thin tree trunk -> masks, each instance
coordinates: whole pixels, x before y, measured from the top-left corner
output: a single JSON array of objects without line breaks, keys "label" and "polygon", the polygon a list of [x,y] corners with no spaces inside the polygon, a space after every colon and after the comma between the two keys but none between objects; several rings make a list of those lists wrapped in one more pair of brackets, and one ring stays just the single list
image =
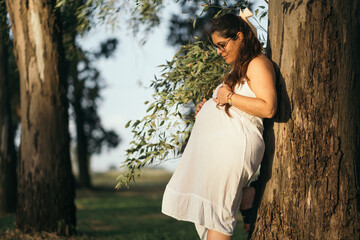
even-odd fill
[{"label": "thin tree trunk", "polygon": [[279,108],[275,122],[270,120],[265,134],[267,147],[261,177],[264,185],[267,181],[258,213],[258,219],[251,239],[360,239],[359,198],[360,124],[360,6],[358,1],[327,0],[323,1],[290,1],[270,0],[269,5],[269,44],[272,60],[279,66],[280,72],[279,80],[280,102]]},{"label": "thin tree trunk", "polygon": [[91,188],[91,183],[89,171],[89,164],[87,146],[87,139],[84,132],[84,117],[83,110],[80,103],[81,99],[75,98],[74,106],[76,121],[77,143],[77,156],[79,171],[79,180],[80,186],[87,188]]},{"label": "thin tree trunk", "polygon": [[77,27],[79,24],[76,14],[78,8],[84,4],[84,0],[79,0],[71,2],[67,3],[66,18],[66,33],[65,39],[69,40],[64,44],[67,47],[69,59],[67,59],[67,67],[69,74],[70,81],[73,87],[72,90],[72,97],[70,101],[74,109],[76,129],[77,157],[79,176],[79,185],[87,188],[91,188],[91,180],[89,172],[89,164],[88,141],[85,131],[85,113],[82,104],[83,98],[84,82],[79,79],[78,74],[79,76],[78,66],[79,60],[78,48],[76,44],[76,38],[78,34]]},{"label": "thin tree trunk", "polygon": [[[11,108],[11,90],[9,86],[7,69],[8,65],[8,58],[6,41],[8,40],[7,23],[5,17],[0,17],[0,27],[2,31],[0,34],[0,214],[10,212],[14,212],[16,207],[17,188],[16,169],[16,156],[14,142],[14,136],[12,127]],[[1,14],[6,15],[5,3],[1,3]]]},{"label": "thin tree trunk", "polygon": [[[85,133],[84,126],[85,121],[84,117],[84,112],[83,108],[81,104],[82,98],[82,91],[84,88],[78,78],[78,68],[77,70],[78,62],[78,56],[75,52],[75,55],[71,65],[71,73],[73,81],[73,104],[75,115],[76,128],[77,138],[77,156],[79,171],[79,180],[80,186],[87,188],[91,188],[91,184],[89,171],[88,150],[87,138]],[[75,42],[75,37],[73,37],[73,49],[77,49]]]},{"label": "thin tree trunk", "polygon": [[21,149],[21,156],[19,161],[18,180],[18,206],[16,216],[16,227],[24,231],[44,231],[57,232],[61,234],[70,234],[75,226],[74,184],[71,167],[69,151],[68,114],[68,104],[66,96],[66,83],[63,73],[63,53],[61,31],[57,12],[54,8],[56,1],[14,0],[6,2],[11,21],[14,38],[14,50],[20,75],[21,107],[22,122]]}]

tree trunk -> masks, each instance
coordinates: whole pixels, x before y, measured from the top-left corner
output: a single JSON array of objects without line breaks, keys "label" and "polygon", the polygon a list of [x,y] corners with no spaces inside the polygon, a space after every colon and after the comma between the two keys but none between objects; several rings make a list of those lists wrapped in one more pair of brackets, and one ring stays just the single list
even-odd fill
[{"label": "tree trunk", "polygon": [[79,185],[87,188],[91,188],[91,180],[89,172],[88,138],[85,132],[85,117],[84,107],[82,106],[84,85],[84,80],[79,80],[78,64],[80,60],[79,50],[76,44],[76,38],[79,33],[76,31],[79,24],[77,17],[77,12],[79,8],[85,4],[83,0],[68,2],[65,14],[66,19],[64,37],[67,41],[64,44],[68,52],[67,54],[68,58],[66,62],[67,68],[69,75],[69,82],[72,87],[70,102],[74,109],[74,113],[76,128],[77,157],[79,176]]},{"label": "tree trunk", "polygon": [[89,171],[89,155],[87,149],[87,139],[85,135],[84,128],[84,115],[83,110],[80,103],[81,99],[75,97],[74,108],[75,115],[76,121],[77,143],[77,156],[79,171],[79,183],[81,187],[90,188],[91,188],[91,183]]},{"label": "tree trunk", "polygon": [[21,156],[19,162],[18,177],[18,206],[16,216],[16,227],[23,231],[48,231],[69,235],[75,226],[74,183],[71,168],[69,152],[68,112],[68,104],[66,96],[66,83],[63,73],[63,53],[61,31],[57,12],[54,8],[56,1],[13,0],[6,2],[11,21],[14,38],[14,50],[20,75],[22,128],[21,143]]},{"label": "tree trunk", "polygon": [[360,239],[359,211],[360,203],[359,191],[360,131],[360,19],[360,6],[358,1],[343,1],[337,0],[315,1],[310,0],[300,1],[290,1],[270,0],[269,5],[269,38],[270,56],[280,69],[279,86],[280,101],[277,115],[273,122],[269,121],[265,136],[267,147],[261,174],[261,179],[266,186],[262,198],[252,239]]},{"label": "tree trunk", "polygon": [[[84,130],[85,121],[84,117],[84,112],[83,108],[81,104],[82,100],[82,91],[84,88],[83,83],[79,81],[78,76],[78,56],[75,52],[75,55],[71,65],[71,72],[73,83],[73,104],[75,115],[76,128],[77,138],[77,156],[79,171],[79,182],[80,186],[87,188],[91,188],[91,184],[89,171],[88,150],[87,137]],[[73,37],[73,47],[77,52],[77,48],[75,42],[75,37]]]},{"label": "tree trunk", "polygon": [[11,108],[11,90],[9,86],[9,81],[7,72],[8,62],[7,46],[6,42],[8,39],[6,16],[6,12],[5,3],[1,3],[0,24],[1,31],[0,36],[0,214],[10,212],[14,212],[16,207],[16,190],[17,186],[16,171],[16,156],[14,142],[14,136],[12,127]]}]

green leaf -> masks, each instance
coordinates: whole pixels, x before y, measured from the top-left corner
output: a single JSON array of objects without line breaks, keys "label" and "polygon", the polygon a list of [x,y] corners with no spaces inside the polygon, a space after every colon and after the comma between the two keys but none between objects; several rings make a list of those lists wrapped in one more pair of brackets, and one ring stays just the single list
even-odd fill
[{"label": "green leaf", "polygon": [[155,107],[154,106],[153,104],[151,105],[150,106],[146,111],[147,112],[148,112]]},{"label": "green leaf", "polygon": [[134,124],[131,126],[134,128],[140,124],[138,123],[142,122],[140,120],[136,120]]},{"label": "green leaf", "polygon": [[260,20],[266,16],[267,14],[267,12],[263,12],[261,16],[260,15]]}]

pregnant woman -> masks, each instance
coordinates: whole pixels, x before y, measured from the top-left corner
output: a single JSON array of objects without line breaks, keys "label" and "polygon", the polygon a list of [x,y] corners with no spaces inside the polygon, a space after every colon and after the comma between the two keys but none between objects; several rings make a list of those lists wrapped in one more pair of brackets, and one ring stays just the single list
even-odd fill
[{"label": "pregnant woman", "polygon": [[245,210],[251,208],[255,193],[255,188],[244,188],[261,163],[264,152],[264,143],[262,135],[263,127],[262,118],[272,118],[276,112],[277,102],[275,83],[275,75],[272,63],[262,52],[262,47],[251,27],[241,17],[231,14],[227,14],[215,19],[212,25],[211,32],[212,41],[217,48],[217,53],[221,55],[227,64],[231,65],[232,69],[224,78],[222,83],[214,91],[213,98],[200,103],[191,135],[178,166],[167,186],[163,196],[162,211],[165,214],[180,220],[193,222],[201,240],[228,240],[232,238],[239,209]]}]

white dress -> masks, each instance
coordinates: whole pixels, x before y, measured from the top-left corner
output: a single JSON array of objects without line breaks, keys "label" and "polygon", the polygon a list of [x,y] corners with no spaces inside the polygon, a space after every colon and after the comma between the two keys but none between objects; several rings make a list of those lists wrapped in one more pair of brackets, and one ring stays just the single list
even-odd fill
[{"label": "white dress", "polygon": [[[198,114],[189,140],[177,168],[165,189],[162,205],[162,212],[174,218],[195,223],[196,228],[201,239],[206,239],[208,229],[215,230],[231,237],[235,227],[241,199],[242,191],[261,163],[265,147],[262,135],[263,128],[262,119],[248,114],[232,106],[230,110],[231,118],[227,115],[223,107],[217,108],[213,99],[209,99],[203,106]],[[250,97],[256,97],[246,82],[236,87],[235,93]],[[218,85],[212,96],[215,98],[218,88],[222,85]]]}]

